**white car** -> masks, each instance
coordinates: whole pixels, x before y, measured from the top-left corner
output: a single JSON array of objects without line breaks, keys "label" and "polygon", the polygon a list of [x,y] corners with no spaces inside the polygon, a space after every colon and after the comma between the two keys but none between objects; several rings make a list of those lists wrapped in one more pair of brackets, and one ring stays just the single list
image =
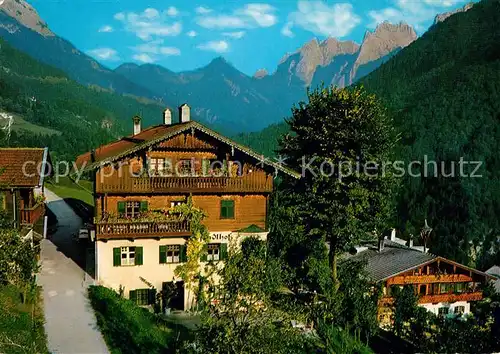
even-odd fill
[{"label": "white car", "polygon": [[80,241],[84,241],[89,239],[89,230],[87,229],[80,229],[78,234],[78,238]]}]

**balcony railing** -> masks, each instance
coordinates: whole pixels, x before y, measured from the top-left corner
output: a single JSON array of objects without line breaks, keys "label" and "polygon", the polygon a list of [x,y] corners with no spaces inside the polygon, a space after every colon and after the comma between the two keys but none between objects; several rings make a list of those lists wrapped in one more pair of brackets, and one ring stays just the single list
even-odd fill
[{"label": "balcony railing", "polygon": [[[459,293],[439,294],[423,295],[418,298],[418,303],[421,304],[433,303],[446,302],[451,303],[459,301],[477,301],[482,300],[484,294],[480,291],[474,291],[472,292]],[[391,296],[383,296],[379,301],[379,306],[389,306],[394,304],[395,298]]]},{"label": "balcony railing", "polygon": [[459,301],[478,301],[482,299],[484,295],[479,291],[475,291],[477,292],[459,293],[455,294],[455,293],[448,294],[426,295],[419,297],[418,302],[422,304],[425,303],[432,303],[447,302],[451,303]]},{"label": "balcony railing", "polygon": [[34,206],[30,208],[25,208],[20,210],[21,218],[21,223],[24,224],[33,224],[37,222],[45,213],[45,205],[43,202],[39,202]]},{"label": "balcony railing", "polygon": [[443,283],[468,282],[472,282],[472,278],[470,276],[462,274],[442,274],[440,275],[423,275],[401,276],[397,276],[390,278],[387,282],[388,285],[394,285],[417,284]]},{"label": "balcony railing", "polygon": [[251,174],[246,176],[238,177],[139,177],[107,178],[102,182],[98,181],[96,187],[98,193],[110,192],[121,193],[151,193],[155,192],[174,193],[205,192],[272,192],[273,180],[272,176],[267,176],[263,174]]},{"label": "balcony railing", "polygon": [[190,235],[190,225],[188,221],[184,220],[167,220],[163,221],[148,222],[142,221],[120,222],[104,222],[96,223],[96,239],[119,238],[128,238],[155,237],[178,236],[186,236]]}]

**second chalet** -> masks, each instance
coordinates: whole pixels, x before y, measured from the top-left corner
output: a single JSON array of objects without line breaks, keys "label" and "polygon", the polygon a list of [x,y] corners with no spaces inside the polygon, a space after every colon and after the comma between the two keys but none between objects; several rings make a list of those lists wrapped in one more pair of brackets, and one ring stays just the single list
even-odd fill
[{"label": "second chalet", "polygon": [[181,263],[186,261],[186,242],[191,235],[188,223],[168,214],[171,207],[187,201],[191,194],[194,205],[204,210],[208,216],[204,222],[212,237],[200,262],[223,261],[227,254],[228,243],[231,238],[255,235],[264,240],[267,236],[268,199],[273,189],[273,180],[277,173],[286,173],[298,178],[297,174],[279,165],[190,119],[190,107],[184,103],[179,109],[179,123],[172,123],[172,112],[168,109],[164,111],[162,124],[142,130],[140,117],[134,117],[132,135],[77,157],[77,165],[91,171],[94,179],[96,281],[115,290],[124,289],[124,294],[143,306],[152,303],[155,290],[174,285],[178,290],[178,296],[171,301],[170,308],[184,310],[191,306],[190,297],[181,280],[175,277],[174,270]]}]

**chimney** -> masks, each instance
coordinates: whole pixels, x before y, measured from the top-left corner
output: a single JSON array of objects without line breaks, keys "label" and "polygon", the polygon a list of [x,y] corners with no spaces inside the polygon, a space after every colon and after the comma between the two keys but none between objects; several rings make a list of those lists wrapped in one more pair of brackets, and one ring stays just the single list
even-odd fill
[{"label": "chimney", "polygon": [[134,136],[139,134],[141,131],[141,118],[139,116],[135,116],[133,119],[133,129],[134,127],[133,134]]},{"label": "chimney", "polygon": [[190,121],[190,107],[186,104],[184,104],[179,107],[179,113],[180,121],[181,123],[185,123]]},{"label": "chimney", "polygon": [[391,241],[395,242],[396,238],[396,229],[392,229],[391,231],[390,240]]},{"label": "chimney", "polygon": [[408,243],[408,246],[411,248],[413,248],[414,243],[413,239],[413,235],[411,233],[410,236]]},{"label": "chimney", "polygon": [[386,237],[382,236],[379,238],[378,245],[378,252],[381,252],[384,248],[384,242],[385,238]]},{"label": "chimney", "polygon": [[163,124],[166,125],[172,125],[172,113],[170,109],[168,108],[166,108],[163,113]]}]

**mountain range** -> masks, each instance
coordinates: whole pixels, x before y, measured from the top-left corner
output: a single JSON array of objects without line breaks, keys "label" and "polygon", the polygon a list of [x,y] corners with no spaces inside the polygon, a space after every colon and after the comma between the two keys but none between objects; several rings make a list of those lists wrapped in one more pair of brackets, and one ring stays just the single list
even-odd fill
[{"label": "mountain range", "polygon": [[[414,41],[417,37],[414,30],[404,23],[397,24],[383,23],[372,32],[367,32],[361,44],[329,38],[321,42],[313,39],[293,53],[286,54],[273,74],[261,71],[253,77],[243,74],[223,58],[216,58],[206,66],[195,70],[177,73],[158,65],[147,64],[141,65],[126,63],[112,71],[76,48],[68,41],[54,34],[32,6],[23,0],[4,0],[0,13],[0,36],[16,48],[44,63],[62,70],[79,83],[118,94],[153,100],[166,106],[174,107],[186,102],[190,104],[195,118],[227,134],[232,134],[243,131],[257,131],[288,116],[292,105],[306,97],[306,86],[328,85],[347,86],[374,70],[400,50]],[[145,122],[152,123],[151,118],[145,117]],[[125,120],[131,117],[121,117]]]}]

